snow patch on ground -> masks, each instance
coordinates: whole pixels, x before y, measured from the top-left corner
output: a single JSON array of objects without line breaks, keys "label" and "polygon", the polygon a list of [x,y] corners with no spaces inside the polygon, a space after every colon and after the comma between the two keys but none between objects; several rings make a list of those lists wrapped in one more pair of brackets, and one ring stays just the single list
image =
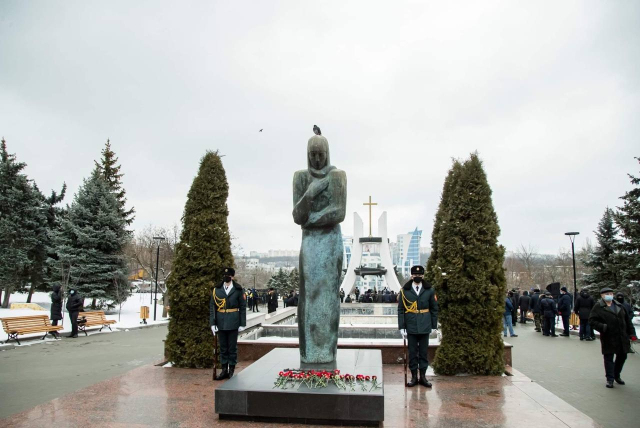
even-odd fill
[{"label": "snow patch on ground", "polygon": [[[146,320],[148,325],[159,325],[168,323],[168,318],[162,318],[162,313],[163,307],[157,304],[156,311],[157,309],[156,321],[153,321],[153,312],[154,308],[150,301],[150,293],[135,293],[123,304],[121,310],[117,308],[111,311],[105,311],[106,318],[117,321],[110,327],[114,331],[122,330],[126,331],[130,328],[141,326],[140,311],[140,306],[149,306],[149,313],[151,318]],[[46,309],[46,311],[39,311],[27,309],[8,309],[0,308],[0,318],[21,316],[38,315],[45,315],[50,316],[50,309],[51,305],[49,293],[41,292],[36,292],[32,297],[31,302],[39,305]],[[39,340],[21,340],[42,337],[42,333],[33,335],[22,335],[18,337],[21,342],[21,346],[29,346],[38,343],[54,342],[56,340],[49,336],[43,341]],[[62,335],[69,334],[71,329],[69,315],[63,306],[63,329],[59,331]],[[10,299],[10,303],[26,302],[27,294],[20,294],[16,293],[11,295]],[[86,331],[90,335],[95,334],[110,333],[108,328],[103,329],[102,332],[98,332],[99,328],[91,328]],[[85,310],[90,306],[90,299],[85,299]],[[6,333],[2,332],[2,340],[6,342]],[[10,343],[19,346],[13,339]],[[80,337],[85,336],[80,332]]]}]

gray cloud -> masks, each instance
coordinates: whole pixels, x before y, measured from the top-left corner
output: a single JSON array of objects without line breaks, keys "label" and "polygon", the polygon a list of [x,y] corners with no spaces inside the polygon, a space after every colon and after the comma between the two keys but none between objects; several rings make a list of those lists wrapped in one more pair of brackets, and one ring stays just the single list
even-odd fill
[{"label": "gray cloud", "polygon": [[128,197],[138,212],[134,227],[179,221],[190,184],[204,150],[221,150],[230,184],[230,227],[243,249],[297,248],[301,233],[291,220],[291,181],[294,170],[305,168],[306,141],[317,123],[330,141],[332,162],[348,174],[348,213],[342,231],[351,233],[353,210],[368,215],[362,204],[370,195],[380,204],[373,216],[388,210],[391,236],[420,227],[427,244],[441,189],[452,157],[461,158],[478,149],[486,166],[502,231],[501,242],[509,248],[528,243],[547,253],[569,245],[565,230],[580,230],[579,246],[590,236],[606,206],[619,206],[618,197],[631,187],[626,174],[637,171],[639,112],[640,6],[637,2],[477,2],[455,4],[335,2],[56,2],[29,3],[8,1],[0,3],[0,131],[42,189],[57,188],[65,180],[73,193],[90,170],[108,136],[121,160]]}]

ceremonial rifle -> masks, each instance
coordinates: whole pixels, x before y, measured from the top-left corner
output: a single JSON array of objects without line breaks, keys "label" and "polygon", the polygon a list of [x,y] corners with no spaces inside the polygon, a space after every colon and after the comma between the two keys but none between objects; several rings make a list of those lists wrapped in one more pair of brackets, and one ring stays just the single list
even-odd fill
[{"label": "ceremonial rifle", "polygon": [[214,359],[213,374],[213,378],[212,378],[214,381],[217,375],[217,368],[219,356],[218,355],[218,337],[216,333],[214,336]]},{"label": "ceremonial rifle", "polygon": [[403,335],[403,349],[404,353],[403,357],[404,361],[404,375],[405,387],[407,384],[407,352],[406,337],[407,336]]}]

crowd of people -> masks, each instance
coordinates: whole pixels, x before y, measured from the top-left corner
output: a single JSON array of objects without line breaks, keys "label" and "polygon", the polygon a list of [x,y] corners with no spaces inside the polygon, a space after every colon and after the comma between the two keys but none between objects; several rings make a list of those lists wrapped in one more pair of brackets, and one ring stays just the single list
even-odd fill
[{"label": "crowd of people", "polygon": [[[582,341],[596,341],[596,330],[599,334],[604,362],[607,388],[613,388],[615,382],[621,385],[626,384],[621,378],[621,372],[628,353],[632,352],[631,343],[637,340],[635,329],[633,325],[634,312],[631,304],[627,302],[623,293],[619,292],[614,295],[614,290],[607,287],[600,290],[600,299],[595,299],[585,290],[581,290],[575,301],[565,286],[561,287],[558,295],[535,288],[530,292],[524,291],[521,296],[518,288],[508,291],[505,301],[505,309],[503,319],[504,337],[509,332],[512,337],[517,337],[513,328],[516,324],[518,310],[520,315],[519,322],[525,324],[530,317],[534,323],[536,332],[541,332],[544,337],[570,337],[570,328],[579,329],[578,337]],[[558,336],[556,332],[557,318],[562,318],[562,331]],[[575,314],[572,321],[571,313]]]}]

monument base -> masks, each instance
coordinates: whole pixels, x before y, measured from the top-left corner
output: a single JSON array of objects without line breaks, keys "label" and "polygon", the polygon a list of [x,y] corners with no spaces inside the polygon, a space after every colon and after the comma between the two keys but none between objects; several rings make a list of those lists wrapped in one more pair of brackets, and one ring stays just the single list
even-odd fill
[{"label": "monument base", "polygon": [[[343,425],[367,425],[378,426],[384,419],[384,387],[370,391],[362,391],[358,384],[354,391],[339,389],[332,381],[327,387],[310,389],[304,384],[297,384],[295,388],[282,390],[274,387],[279,371],[300,368],[300,358],[298,349],[276,348],[220,386],[215,391],[215,411],[221,419],[235,419],[261,421]],[[375,375],[380,383],[384,382],[381,350],[359,349],[337,349],[336,367],[343,374],[352,374]]]}]

